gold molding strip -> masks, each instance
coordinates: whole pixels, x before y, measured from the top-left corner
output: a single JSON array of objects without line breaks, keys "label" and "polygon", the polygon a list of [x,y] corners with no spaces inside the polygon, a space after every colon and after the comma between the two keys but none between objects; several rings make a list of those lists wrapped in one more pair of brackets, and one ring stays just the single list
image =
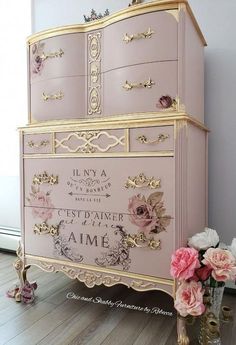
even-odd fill
[{"label": "gold molding strip", "polygon": [[78,157],[85,158],[87,157],[100,158],[104,157],[109,158],[113,158],[118,157],[116,158],[139,157],[174,157],[174,152],[175,151],[171,150],[170,151],[148,152],[142,151],[144,152],[121,152],[99,153],[78,153],[50,154],[24,154],[23,157],[24,159],[28,159],[49,158],[47,159],[55,158],[59,158]]},{"label": "gold molding strip", "polygon": [[157,0],[159,1],[154,1],[140,4],[135,6],[131,6],[127,8],[98,20],[84,24],[74,25],[65,26],[47,30],[37,33],[28,37],[27,42],[28,44],[32,44],[40,40],[56,36],[70,33],[87,32],[101,29],[119,21],[139,15],[156,11],[160,11],[178,9],[180,4],[185,4],[188,12],[191,18],[197,32],[203,44],[207,45],[203,35],[199,26],[187,1],[188,0]]},{"label": "gold molding strip", "polygon": [[159,278],[159,277],[144,275],[139,274],[131,272],[127,272],[113,269],[109,268],[93,266],[88,264],[75,263],[62,260],[60,260],[31,255],[27,254],[24,254],[25,258],[26,258],[43,262],[54,263],[56,264],[69,266],[83,269],[87,269],[93,271],[97,271],[97,272],[113,274],[120,276],[131,278],[135,278],[140,279],[146,281],[150,281],[156,283],[170,286],[174,286],[175,285],[175,281],[171,279]]},{"label": "gold molding strip", "polygon": [[130,130],[131,129],[127,128],[125,130],[125,151],[128,153],[130,150]]}]

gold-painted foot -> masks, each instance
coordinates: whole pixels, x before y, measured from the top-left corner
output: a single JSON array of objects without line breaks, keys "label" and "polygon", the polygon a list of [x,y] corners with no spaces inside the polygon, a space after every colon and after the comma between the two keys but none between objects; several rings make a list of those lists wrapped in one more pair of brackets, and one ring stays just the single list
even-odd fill
[{"label": "gold-painted foot", "polygon": [[187,334],[186,325],[186,319],[178,315],[177,318],[177,329],[178,341],[178,345],[189,345],[190,343],[189,338]]}]

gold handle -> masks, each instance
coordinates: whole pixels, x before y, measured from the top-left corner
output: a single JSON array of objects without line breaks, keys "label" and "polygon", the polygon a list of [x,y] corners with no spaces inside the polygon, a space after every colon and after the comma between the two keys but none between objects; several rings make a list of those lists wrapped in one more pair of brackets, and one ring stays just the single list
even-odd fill
[{"label": "gold handle", "polygon": [[148,89],[152,88],[153,85],[155,85],[155,82],[151,80],[151,79],[150,77],[147,81],[138,83],[133,83],[127,81],[127,79],[125,83],[122,87],[127,91],[132,90],[134,88],[148,88]]},{"label": "gold handle", "polygon": [[125,184],[125,188],[139,188],[148,187],[152,189],[156,189],[161,187],[161,181],[160,179],[156,179],[153,177],[148,178],[142,173],[137,176],[133,177],[128,177],[128,179]]},{"label": "gold handle", "polygon": [[151,38],[152,36],[155,32],[149,27],[145,32],[134,34],[129,34],[125,33],[123,37],[123,41],[126,43],[130,43],[132,41],[136,39],[142,39]]},{"label": "gold handle", "polygon": [[32,141],[30,141],[26,144],[31,148],[36,148],[47,147],[45,146],[49,145],[49,141],[42,140],[42,141],[38,143],[38,144]]},{"label": "gold handle", "polygon": [[47,94],[44,92],[43,91],[42,97],[44,101],[53,100],[62,100],[63,96],[64,98],[64,93],[63,95],[62,91],[59,92],[55,94]]},{"label": "gold handle", "polygon": [[43,61],[44,61],[50,58],[55,58],[60,57],[60,58],[64,55],[64,51],[60,48],[58,52],[50,53],[44,53],[44,51],[40,57]]},{"label": "gold handle", "polygon": [[33,230],[35,234],[43,235],[46,234],[50,234],[52,236],[58,236],[59,234],[59,225],[49,225],[45,222],[44,222],[40,224],[35,224]]},{"label": "gold handle", "polygon": [[149,144],[147,145],[153,144],[157,144],[163,142],[170,137],[169,135],[161,134],[159,134],[157,138],[158,139],[152,140],[148,140],[146,136],[144,135],[142,135],[135,139],[138,141],[142,144]]},{"label": "gold handle", "polygon": [[33,184],[35,185],[48,184],[53,185],[58,184],[58,176],[48,175],[48,173],[47,172],[43,172],[43,173],[38,175],[34,175],[33,180]]},{"label": "gold handle", "polygon": [[133,247],[141,248],[145,248],[147,247],[153,250],[161,249],[161,242],[160,240],[156,240],[153,238],[147,238],[144,233],[138,233],[140,234],[135,234],[133,235],[129,234],[125,237],[124,238],[124,242],[128,247],[135,248]]}]

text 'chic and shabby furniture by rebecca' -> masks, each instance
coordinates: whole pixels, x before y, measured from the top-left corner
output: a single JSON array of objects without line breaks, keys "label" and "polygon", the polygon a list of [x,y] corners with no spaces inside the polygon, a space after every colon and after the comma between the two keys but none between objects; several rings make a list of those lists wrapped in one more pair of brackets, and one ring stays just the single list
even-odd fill
[{"label": "text 'chic and shabby furniture by rebecca'", "polygon": [[[176,286],[170,274],[170,258],[175,249],[186,244],[187,238],[202,229],[207,223],[207,130],[204,125],[204,80],[203,53],[205,41],[187,1],[183,0],[162,0],[133,6],[93,22],[84,24],[57,28],[35,34],[28,39],[29,75],[29,122],[27,126],[20,128],[21,150],[22,239],[15,265],[23,288],[26,278],[26,270],[33,264],[48,272],[62,271],[71,278],[84,282],[87,286],[124,284],[138,291],[161,290],[174,297]],[[180,344],[188,344],[184,325],[180,319],[178,338]]]}]

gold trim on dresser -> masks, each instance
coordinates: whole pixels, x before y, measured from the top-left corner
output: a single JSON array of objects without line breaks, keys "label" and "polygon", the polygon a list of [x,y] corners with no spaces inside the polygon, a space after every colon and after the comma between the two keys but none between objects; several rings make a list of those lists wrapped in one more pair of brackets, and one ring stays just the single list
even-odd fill
[{"label": "gold trim on dresser", "polygon": [[44,101],[55,100],[62,100],[64,96],[63,92],[61,91],[57,92],[59,93],[53,94],[47,94],[44,92],[43,91],[42,98]]},{"label": "gold trim on dresser", "polygon": [[136,138],[137,141],[142,144],[152,145],[153,144],[157,144],[163,142],[171,136],[167,135],[161,133],[161,134],[158,135],[157,139],[153,140],[148,140],[146,136],[144,135],[142,135]]},{"label": "gold trim on dresser", "polygon": [[160,240],[156,240],[152,237],[153,238],[147,238],[145,234],[142,232],[138,234],[129,234],[124,238],[124,242],[128,247],[135,248],[145,248],[147,247],[153,250],[161,249],[161,242]]},{"label": "gold trim on dresser", "polygon": [[40,149],[40,148],[48,146],[51,143],[47,140],[43,140],[38,143],[37,143],[32,140],[30,141],[28,141],[27,144],[30,148],[33,148]]},{"label": "gold trim on dresser", "polygon": [[87,38],[88,46],[88,75],[91,77],[88,77],[88,115],[101,114],[101,57],[101,32],[97,32],[88,35],[88,40]]},{"label": "gold trim on dresser", "polygon": [[122,87],[127,91],[129,91],[135,88],[145,88],[149,89],[152,88],[153,85],[155,85],[155,82],[151,80],[151,79],[150,77],[147,81],[136,83],[128,82],[127,79],[125,83]]},{"label": "gold trim on dresser", "polygon": [[146,13],[157,11],[174,10],[180,10],[180,6],[181,4],[185,5],[186,9],[190,16],[201,41],[204,45],[208,45],[207,44],[198,24],[190,7],[187,0],[157,0],[159,1],[154,1],[132,6],[98,20],[84,24],[74,25],[59,27],[43,31],[35,34],[28,37],[27,44],[32,44],[40,40],[60,35],[71,33],[83,32],[87,32],[101,29],[122,20]]},{"label": "gold trim on dresser", "polygon": [[123,41],[126,43],[129,43],[133,41],[134,40],[138,39],[142,39],[151,38],[152,36],[155,32],[149,27],[145,32],[134,34],[129,34],[125,33],[123,37]]},{"label": "gold trim on dresser", "polygon": [[48,184],[53,185],[58,184],[58,176],[50,175],[46,172],[46,171],[41,174],[35,175],[34,174],[33,180],[34,181],[32,181],[34,185]]},{"label": "gold trim on dresser", "polygon": [[125,188],[139,188],[148,187],[152,189],[156,189],[161,187],[161,181],[160,179],[156,179],[153,177],[147,177],[142,173],[137,176],[133,177],[128,177],[128,179],[125,184]]},{"label": "gold trim on dresser", "polygon": [[64,54],[64,52],[60,47],[59,51],[52,53],[44,53],[44,51],[40,57],[43,61],[44,61],[51,58],[56,58],[60,57],[61,58]]},{"label": "gold trim on dresser", "polygon": [[44,222],[40,224],[35,224],[33,230],[34,233],[37,234],[41,235],[50,234],[52,236],[58,236],[59,234],[59,225],[49,225],[45,222]]},{"label": "gold trim on dresser", "polygon": [[[66,137],[60,140],[56,139],[55,140],[55,147],[56,149],[60,147],[66,149],[68,152],[73,153],[94,153],[98,151],[100,152],[104,152],[104,153],[115,147],[119,145],[124,146],[125,136],[122,136],[119,138],[114,135],[110,135],[108,132],[104,131],[85,131],[81,132],[77,132],[71,133]],[[106,147],[102,147],[97,144],[93,143],[94,140],[97,140],[102,138],[103,137],[104,137],[111,140],[112,142],[106,145]],[[72,139],[77,139],[78,141],[82,141],[83,143],[79,145],[75,148],[71,148],[70,145],[70,140],[74,140]]]}]

